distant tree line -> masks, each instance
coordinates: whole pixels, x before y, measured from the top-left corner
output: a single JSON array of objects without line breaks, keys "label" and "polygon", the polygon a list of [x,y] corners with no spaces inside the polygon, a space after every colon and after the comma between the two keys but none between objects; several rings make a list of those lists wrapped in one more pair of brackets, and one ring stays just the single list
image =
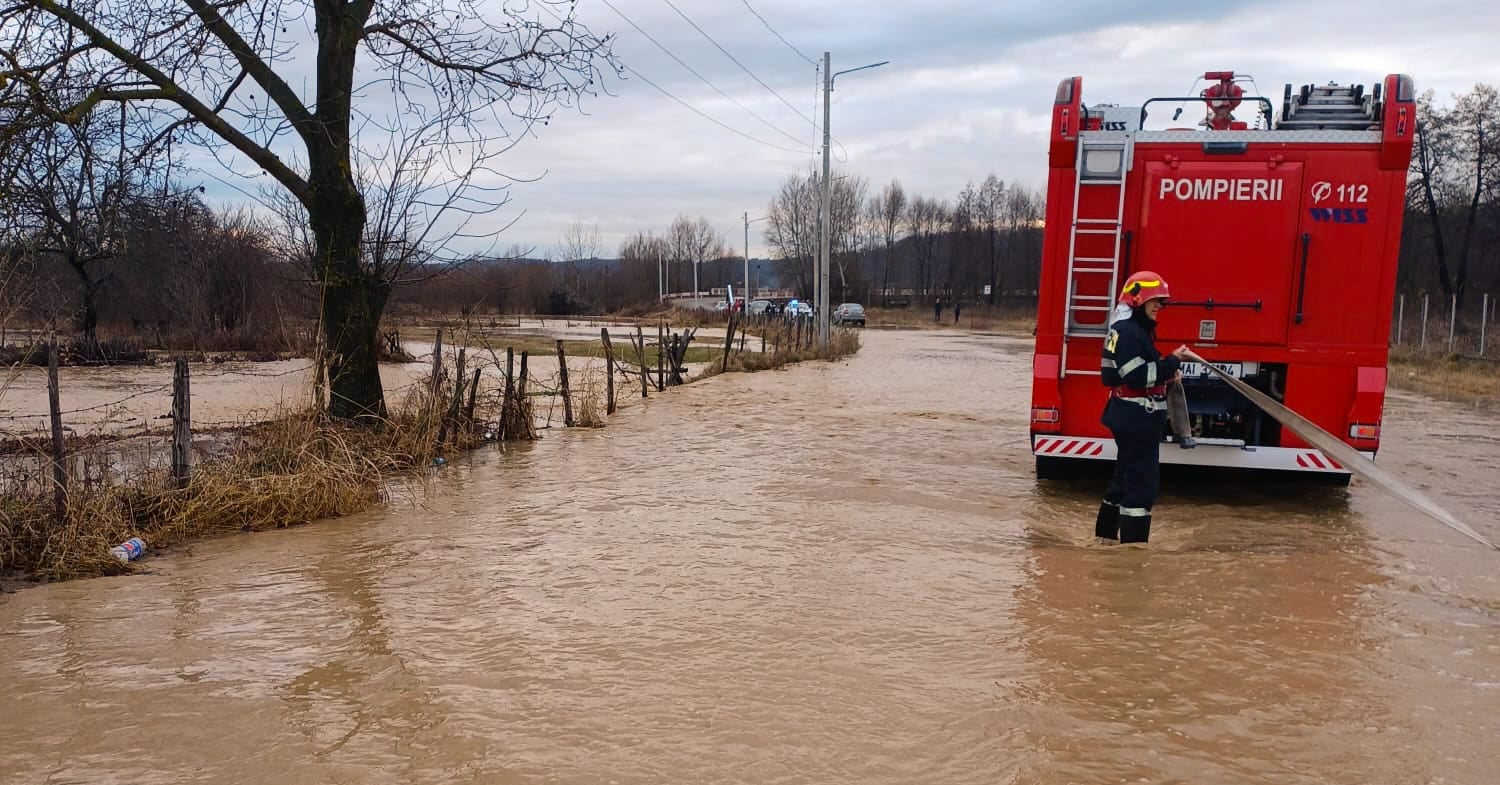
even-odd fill
[{"label": "distant tree line", "polygon": [[[186,187],[165,146],[119,144],[142,137],[127,127],[129,116],[99,107],[76,122],[15,129],[0,140],[0,172],[8,190],[0,205],[0,325],[52,326],[91,338],[101,329],[139,334],[172,346],[294,348],[311,340],[320,307],[320,288],[305,214],[209,209],[196,188]],[[547,252],[515,247],[489,258],[457,258],[436,254],[421,243],[403,242],[424,227],[401,225],[405,202],[420,198],[410,186],[411,157],[393,157],[404,164],[365,191],[373,212],[364,245],[365,268],[389,283],[393,305],[448,312],[569,314],[654,309],[661,289],[678,293],[740,285],[745,271],[739,227],[727,237],[705,218],[680,215],[663,231],[639,231],[611,253],[601,245],[597,228],[577,223]],[[835,172],[833,179],[831,299],[900,307],[942,300],[992,304],[1030,302],[1037,289],[1045,206],[1042,192],[989,176],[948,198],[909,193],[898,180],[875,190],[858,174]],[[1500,94],[1483,83],[1444,106],[1424,94],[1408,183],[1398,282],[1402,292],[1474,300],[1479,292],[1500,293]],[[816,174],[787,176],[752,229],[772,254],[751,260],[751,283],[812,297],[820,194]]]}]

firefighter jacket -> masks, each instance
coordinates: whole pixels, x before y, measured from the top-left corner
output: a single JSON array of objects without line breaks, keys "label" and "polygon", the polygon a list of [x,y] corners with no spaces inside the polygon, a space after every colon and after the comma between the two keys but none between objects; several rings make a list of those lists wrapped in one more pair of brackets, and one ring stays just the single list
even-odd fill
[{"label": "firefighter jacket", "polygon": [[1101,364],[1101,381],[1112,390],[1102,422],[1114,432],[1126,431],[1145,436],[1150,433],[1158,437],[1167,417],[1166,382],[1178,372],[1180,364],[1176,357],[1160,355],[1154,343],[1155,322],[1146,317],[1143,311],[1137,308],[1130,318],[1115,321],[1106,337]]}]

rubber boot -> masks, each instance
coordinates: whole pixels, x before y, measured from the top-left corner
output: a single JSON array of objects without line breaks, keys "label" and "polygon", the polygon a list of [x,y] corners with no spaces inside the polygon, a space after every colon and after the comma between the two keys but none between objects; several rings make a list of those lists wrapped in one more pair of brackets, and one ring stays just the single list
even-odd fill
[{"label": "rubber boot", "polygon": [[1096,519],[1095,537],[1113,541],[1119,540],[1119,509],[1118,505],[1105,500],[1100,507]]},{"label": "rubber boot", "polygon": [[1146,543],[1149,539],[1151,516],[1129,516],[1121,515],[1119,519],[1120,525],[1119,538],[1121,543]]}]

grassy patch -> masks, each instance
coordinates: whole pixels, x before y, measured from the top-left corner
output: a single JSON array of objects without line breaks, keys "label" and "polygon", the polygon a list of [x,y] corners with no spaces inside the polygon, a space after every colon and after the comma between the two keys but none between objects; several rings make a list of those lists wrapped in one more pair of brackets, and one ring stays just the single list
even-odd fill
[{"label": "grassy patch", "polygon": [[[747,332],[746,352],[732,351],[728,359],[727,372],[754,372],[779,368],[794,363],[811,360],[836,360],[855,354],[861,346],[860,334],[857,329],[836,327],[832,330],[827,350],[806,343],[798,344],[796,331],[783,322],[771,321]],[[721,345],[715,356],[701,372],[690,381],[708,378],[725,372],[724,355]],[[766,352],[753,351],[750,347],[759,345],[761,332],[764,332],[768,347]]]},{"label": "grassy patch", "polygon": [[[524,351],[533,356],[555,356],[557,339],[540,333],[509,330],[476,330],[462,336],[463,344],[472,349],[493,350],[501,356],[507,347],[513,349],[517,355]],[[566,340],[562,341],[568,357],[605,357],[602,340]],[[611,341],[617,363],[635,365],[636,356],[624,331],[611,331]],[[714,348],[702,338],[696,338],[686,354],[685,363],[708,362],[715,354]],[[403,330],[403,338],[428,342],[435,340],[437,328],[417,327]],[[654,330],[646,330],[644,334],[648,343],[645,354],[648,368],[655,368],[657,360],[656,334]],[[455,338],[452,330],[444,330],[444,346],[451,346]]]},{"label": "grassy patch", "polygon": [[1036,323],[1035,307],[1027,306],[990,308],[986,307],[964,307],[956,324],[951,306],[945,307],[940,320],[935,320],[930,305],[903,309],[866,307],[867,326],[872,327],[898,327],[916,329],[954,329],[1004,333],[1020,335],[1030,335]]},{"label": "grassy patch", "polygon": [[1500,362],[1446,354],[1426,353],[1407,347],[1395,347],[1391,350],[1389,367],[1391,386],[1453,400],[1500,403]]}]

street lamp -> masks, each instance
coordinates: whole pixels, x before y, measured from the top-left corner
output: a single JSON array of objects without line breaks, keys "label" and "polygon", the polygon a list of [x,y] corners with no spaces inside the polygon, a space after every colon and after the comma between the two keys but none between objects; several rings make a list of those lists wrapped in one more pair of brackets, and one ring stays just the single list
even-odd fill
[{"label": "street lamp", "polygon": [[817,304],[818,338],[820,348],[827,348],[831,338],[831,327],[829,293],[829,278],[831,235],[830,124],[831,117],[830,100],[835,78],[839,75],[886,65],[891,61],[883,61],[835,73],[831,72],[831,53],[825,50],[823,63],[824,79],[823,165],[821,217],[821,250],[817,280]]},{"label": "street lamp", "polygon": [[748,218],[748,211],[743,216],[745,233],[744,238],[745,247],[744,266],[744,281],[746,304],[746,312],[748,312],[751,296],[749,266],[749,250],[748,231],[750,223],[755,223],[766,220],[766,216],[752,220]]}]

